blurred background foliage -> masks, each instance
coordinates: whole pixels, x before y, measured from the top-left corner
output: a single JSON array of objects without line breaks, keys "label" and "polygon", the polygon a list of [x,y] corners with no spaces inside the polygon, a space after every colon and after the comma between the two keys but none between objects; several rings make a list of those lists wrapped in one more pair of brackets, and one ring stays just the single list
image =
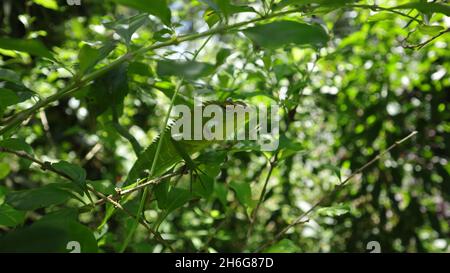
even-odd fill
[{"label": "blurred background foliage", "polygon": [[[91,69],[83,65],[80,50],[87,45],[91,48],[110,47],[111,53],[95,66],[101,68],[126,53],[152,43],[169,41],[171,36],[205,31],[218,25],[244,21],[259,15],[300,6],[305,12],[283,16],[290,19],[321,26],[331,38],[322,48],[290,44],[276,48],[265,48],[253,42],[241,32],[228,31],[148,52],[129,62],[121,79],[114,74],[37,112],[26,123],[3,136],[2,146],[12,137],[25,140],[32,148],[35,156],[48,162],[67,161],[84,168],[90,183],[105,194],[112,193],[124,180],[137,157],[130,142],[117,131],[114,119],[133,136],[142,148],[148,146],[158,134],[173,93],[174,83],[159,71],[156,64],[163,59],[189,60],[208,39],[197,58],[198,62],[215,64],[214,72],[188,79],[177,101],[190,101],[196,93],[221,102],[229,98],[249,103],[278,102],[282,109],[280,152],[276,166],[270,175],[267,160],[272,155],[244,146],[212,146],[197,158],[214,177],[212,192],[184,198],[173,211],[162,210],[158,186],[146,202],[144,217],[153,224],[161,214],[168,214],[159,227],[161,234],[176,251],[240,252],[253,251],[268,241],[349,175],[396,141],[417,130],[418,134],[393,150],[354,178],[345,188],[328,198],[324,206],[330,208],[315,211],[306,223],[297,225],[288,231],[281,241],[264,250],[278,252],[365,252],[368,241],[379,241],[382,252],[448,252],[450,240],[450,120],[449,35],[445,33],[421,47],[415,46],[448,30],[450,24],[447,1],[432,1],[443,5],[437,12],[416,8],[398,9],[406,16],[373,8],[343,6],[347,1],[334,1],[333,6],[324,1],[210,1],[159,0],[157,5],[170,8],[169,18],[165,8],[141,8],[138,1],[119,1],[81,0],[81,6],[71,6],[60,0],[3,0],[0,7],[0,37],[40,40],[57,60],[12,49],[0,44],[0,67],[14,72],[14,76],[2,70],[0,113],[3,120],[64,88],[79,71]],[[59,176],[43,171],[35,164],[28,168],[29,162],[6,153],[0,153],[0,232],[4,251],[67,251],[64,245],[36,247],[36,237],[52,236],[64,240],[80,237],[87,244],[86,251],[119,252],[133,225],[133,218],[120,211],[105,219],[109,206],[97,206],[95,210],[80,210],[84,202],[90,204],[86,196],[50,198],[51,192],[44,192],[39,204],[23,204],[27,197],[25,193],[7,196],[21,190],[37,189],[56,184],[66,185]],[[140,225],[125,250],[131,252],[170,252]],[[20,103],[6,104],[6,84],[17,76],[25,98]],[[250,218],[268,175],[268,187],[250,238],[247,237]],[[116,100],[101,88],[116,85],[124,92],[119,113],[107,109]],[[59,223],[71,218],[75,223],[67,234],[50,228],[35,229],[43,223]],[[357,5],[399,6],[409,1],[352,1]],[[160,185],[189,185],[189,176],[182,176]],[[134,198],[123,204],[126,209],[137,212],[140,198]]]}]

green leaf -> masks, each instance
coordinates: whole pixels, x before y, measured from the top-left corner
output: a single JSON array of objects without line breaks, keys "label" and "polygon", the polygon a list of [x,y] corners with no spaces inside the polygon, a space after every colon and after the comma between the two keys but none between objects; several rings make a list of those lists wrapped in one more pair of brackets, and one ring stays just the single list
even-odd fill
[{"label": "green leaf", "polygon": [[413,2],[401,5],[400,5],[393,8],[391,9],[415,9],[423,13],[431,14],[432,13],[441,13],[447,15],[445,16],[450,16],[450,6],[445,4],[436,3],[418,2]]},{"label": "green leaf", "polygon": [[158,201],[158,207],[163,210],[155,224],[157,226],[159,226],[162,222],[170,213],[186,204],[190,199],[191,201],[192,196],[191,192],[187,190],[179,188],[172,188],[169,192],[165,201],[166,202],[159,203]]},{"label": "green leaf", "polygon": [[220,21],[220,17],[217,13],[217,12],[210,8],[204,12],[203,17],[205,21],[210,28],[214,26],[214,25]]},{"label": "green leaf", "polygon": [[28,227],[11,232],[0,238],[0,252],[30,253],[69,253],[71,250],[69,242],[76,242],[79,244],[81,253],[87,253],[98,252],[97,242],[91,230],[75,221],[60,217],[57,219],[53,219],[41,220]]},{"label": "green leaf", "polygon": [[0,186],[0,205],[2,205],[3,204],[5,200],[5,196],[7,191],[7,188],[2,186]]},{"label": "green leaf", "polygon": [[32,0],[33,2],[46,8],[54,10],[58,10],[58,4],[56,0]]},{"label": "green leaf", "polygon": [[25,40],[21,39],[5,38],[0,38],[0,48],[4,49],[13,50],[29,53],[29,54],[50,59],[54,59],[52,54],[40,41],[31,39]]},{"label": "green leaf", "polygon": [[161,208],[164,209],[166,214],[168,214],[178,208],[183,206],[186,203],[192,198],[192,194],[187,190],[179,188],[172,188],[169,192],[167,199],[167,203],[165,207]]},{"label": "green leaf", "polygon": [[[7,93],[13,92],[17,98],[19,103],[27,100],[37,95],[35,92],[27,88],[27,87],[20,83],[12,82],[8,81],[2,83],[3,87],[2,86],[0,93],[1,91],[4,96],[10,96],[12,95]],[[4,103],[5,105],[8,103]]]},{"label": "green leaf", "polygon": [[153,77],[154,76],[150,70],[150,66],[142,62],[133,62],[129,64],[128,71],[128,75],[137,75],[149,77]]},{"label": "green leaf", "polygon": [[118,67],[110,71],[100,78],[96,80],[89,90],[86,97],[89,111],[94,117],[102,114],[109,109],[113,109],[119,117],[122,113],[123,109],[123,101],[128,93],[128,77],[127,72],[128,68],[128,64],[123,64]]},{"label": "green leaf", "polygon": [[33,155],[33,150],[31,146],[24,141],[24,140],[16,138],[9,138],[0,141],[0,147],[8,148],[17,151],[22,151],[27,153],[31,155],[32,153]]},{"label": "green leaf", "polygon": [[168,195],[169,197],[170,184],[168,183],[162,182],[164,183],[160,183],[154,186],[154,190],[156,201],[157,199],[158,207],[161,209],[167,208],[169,206],[169,202]]},{"label": "green leaf", "polygon": [[14,91],[4,88],[0,88],[0,109],[4,109],[9,106],[14,105],[20,102],[20,100],[16,93]]},{"label": "green leaf", "polygon": [[82,75],[92,70],[96,64],[108,56],[111,51],[115,48],[115,43],[108,43],[100,48],[96,48],[87,44],[84,44],[81,49],[78,56],[79,62],[79,73]]},{"label": "green leaf", "polygon": [[124,40],[127,45],[129,45],[132,38],[132,35],[141,27],[149,23],[150,22],[148,14],[143,13],[145,14],[140,14],[133,16],[129,18],[125,18],[120,20],[109,23],[103,24],[107,27],[115,30],[118,35]]},{"label": "green leaf", "polygon": [[9,164],[8,164],[4,162],[0,162],[0,180],[6,177],[10,173],[10,169]]},{"label": "green leaf", "polygon": [[244,30],[244,34],[256,44],[262,47],[273,49],[292,44],[299,45],[307,45],[315,47],[320,47],[325,45],[329,39],[329,36],[323,28],[317,25],[310,25],[293,21],[277,21],[271,23],[259,25]]},{"label": "green leaf", "polygon": [[111,0],[114,2],[145,12],[149,13],[156,16],[160,18],[164,24],[169,25],[171,24],[171,12],[167,4],[167,0]]},{"label": "green leaf", "polygon": [[355,0],[283,0],[279,3],[274,5],[276,9],[280,9],[289,5],[303,6],[305,5],[312,4],[316,4],[320,7],[324,6],[329,7],[340,7],[352,2],[355,2]]},{"label": "green leaf", "polygon": [[241,182],[231,181],[230,186],[235,192],[238,200],[241,204],[247,208],[252,208],[254,205],[254,201],[252,198],[252,191],[249,183],[245,182]]},{"label": "green leaf", "polygon": [[203,154],[200,158],[195,161],[191,159],[190,155],[185,151],[184,147],[174,140],[172,143],[176,150],[179,156],[181,157],[191,173],[191,178],[190,185],[194,193],[202,197],[207,198],[212,194],[214,186],[215,176],[217,176],[220,171],[220,167],[219,164],[215,164],[215,160],[222,158],[221,162],[225,156],[220,156],[221,153],[218,153],[213,156],[207,154]]},{"label": "green leaf", "polygon": [[7,193],[6,198],[6,203],[19,210],[35,210],[41,208],[48,207],[48,206],[61,204],[67,201],[67,200],[74,195],[72,194],[67,186],[63,184],[50,184],[39,188],[26,190],[14,191]]},{"label": "green leaf", "polygon": [[15,227],[22,224],[23,223],[25,219],[26,213],[22,211],[19,211],[10,206],[6,204],[2,204],[4,205],[0,205],[0,226],[13,227]]},{"label": "green leaf", "polygon": [[[16,138],[9,138],[0,141],[0,147],[2,147],[10,149],[16,151],[21,151],[31,155],[33,154],[33,150],[31,146],[24,141],[24,140]],[[29,160],[21,158],[20,161],[24,168],[28,168],[31,164],[32,162]]]},{"label": "green leaf", "polygon": [[40,217],[39,222],[50,221],[57,221],[63,219],[70,221],[76,221],[78,218],[79,211],[75,208],[63,208],[55,211],[53,211],[45,215],[41,218]]},{"label": "green leaf", "polygon": [[434,36],[438,34],[445,29],[443,28],[445,27],[434,25],[420,25],[418,28],[419,31],[424,34]]},{"label": "green leaf", "polygon": [[18,74],[12,70],[0,68],[0,110],[12,105],[25,101],[37,94],[23,85]]},{"label": "green leaf", "polygon": [[225,63],[226,59],[231,55],[231,50],[229,49],[224,48],[220,49],[216,56],[216,66],[219,66]]},{"label": "green leaf", "polygon": [[213,194],[215,185],[215,177],[206,172],[207,171],[211,171],[214,169],[221,170],[217,167],[211,166],[211,169],[205,169],[209,167],[201,166],[199,166],[200,169],[206,173],[199,173],[194,177],[194,181],[192,181],[193,185],[192,186],[192,191],[194,194],[206,199],[207,199]]},{"label": "green leaf", "polygon": [[15,71],[7,69],[1,68],[0,69],[0,80],[3,80],[12,82],[21,83],[20,76]]},{"label": "green leaf", "polygon": [[195,161],[195,163],[200,171],[196,171],[198,176],[195,181],[192,188],[194,193],[202,197],[207,199],[214,193],[214,189],[216,185],[216,178],[219,174],[221,170],[221,167],[226,157],[226,152],[221,152],[215,151],[213,152],[206,152],[201,154]]},{"label": "green leaf", "polygon": [[317,213],[322,216],[335,217],[340,216],[346,214],[350,212],[350,207],[347,205],[335,205],[337,206],[327,207],[321,208],[317,210]]},{"label": "green leaf", "polygon": [[202,2],[206,4],[213,10],[216,12],[221,13],[226,17],[227,17],[234,14],[244,12],[255,12],[255,11],[252,7],[243,5],[234,5],[228,0],[199,0]]},{"label": "green leaf", "polygon": [[302,6],[309,4],[317,4],[325,1],[321,0],[283,0],[276,4],[275,4],[277,9],[279,9],[285,7],[289,5],[293,5]]},{"label": "green leaf", "polygon": [[300,143],[293,140],[289,138],[284,134],[283,133],[280,137],[278,149],[279,153],[278,160],[280,161],[295,155],[304,150],[305,150],[304,146]]},{"label": "green leaf", "polygon": [[167,76],[173,76],[182,77],[186,79],[195,79],[207,76],[214,72],[215,66],[211,64],[207,63],[192,61],[187,61],[183,62],[168,60],[158,61],[157,70],[157,74],[162,77]]},{"label": "green leaf", "polygon": [[81,49],[78,56],[79,62],[79,63],[80,74],[83,74],[95,66],[97,57],[99,55],[98,50],[91,46],[87,44],[84,44]]},{"label": "green leaf", "polygon": [[379,21],[392,20],[396,18],[395,14],[387,12],[379,12],[373,15],[368,18],[368,22],[375,22]]},{"label": "green leaf", "polygon": [[82,168],[76,165],[69,163],[65,161],[61,161],[57,163],[53,163],[52,166],[54,169],[67,175],[76,186],[79,190],[79,194],[87,191],[86,178],[86,171]]},{"label": "green leaf", "polygon": [[228,193],[228,188],[222,183],[217,183],[214,188],[214,195],[221,203],[224,207],[226,207],[228,203],[227,199]]},{"label": "green leaf", "polygon": [[300,249],[295,243],[288,239],[284,239],[271,246],[264,251],[266,253],[294,253],[300,251]]}]

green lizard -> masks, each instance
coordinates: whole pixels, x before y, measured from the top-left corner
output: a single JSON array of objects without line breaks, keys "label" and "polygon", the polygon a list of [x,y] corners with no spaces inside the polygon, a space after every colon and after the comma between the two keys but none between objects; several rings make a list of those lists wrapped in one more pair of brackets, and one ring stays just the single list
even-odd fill
[{"label": "green lizard", "polygon": [[[158,141],[162,141],[161,146],[161,150],[165,152],[159,155],[158,161],[151,178],[157,177],[162,175],[178,163],[183,161],[190,170],[195,172],[199,171],[192,158],[193,155],[216,143],[223,143],[227,140],[175,140],[170,134],[171,126],[166,127],[167,132],[164,138],[160,140],[158,138],[144,151],[140,155],[138,159],[132,167],[124,184],[125,186],[134,185],[137,180],[142,177],[143,171],[148,170],[152,163],[155,154]],[[228,100],[224,102],[208,101],[203,103],[203,108],[209,105],[217,105],[224,109],[223,113],[224,123],[224,128],[227,128],[226,123],[229,122],[225,117],[226,113],[225,109],[227,105],[233,105],[248,106],[241,102],[232,102]],[[235,124],[235,129],[244,127],[247,124]],[[224,129],[224,139],[230,134],[235,132],[228,132]],[[208,120],[204,118],[203,124]]]}]

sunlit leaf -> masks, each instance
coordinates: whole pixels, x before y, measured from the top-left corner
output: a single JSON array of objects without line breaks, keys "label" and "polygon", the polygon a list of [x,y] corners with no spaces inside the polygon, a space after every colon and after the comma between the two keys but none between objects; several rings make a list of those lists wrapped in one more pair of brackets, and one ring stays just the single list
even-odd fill
[{"label": "sunlit leaf", "polygon": [[207,63],[192,61],[187,61],[183,62],[168,60],[158,61],[157,72],[158,76],[173,76],[182,77],[186,79],[193,79],[210,75],[215,69],[214,65]]},{"label": "sunlit leaf", "polygon": [[46,8],[54,10],[58,10],[58,4],[56,0],[32,0],[33,2]]},{"label": "sunlit leaf", "polygon": [[114,43],[108,43],[103,46],[99,48],[96,48],[87,44],[84,44],[81,49],[78,56],[79,62],[79,67],[80,71],[79,72],[81,75],[88,72],[99,62],[103,59],[106,58],[109,53],[114,49],[115,45]]},{"label": "sunlit leaf", "polygon": [[129,44],[131,40],[134,33],[140,28],[144,26],[150,22],[148,14],[142,13],[144,14],[139,14],[129,18],[120,19],[120,20],[107,23],[104,24],[106,27],[114,29],[119,36],[124,40],[126,44]]},{"label": "sunlit leaf", "polygon": [[231,15],[234,14],[244,12],[253,12],[255,11],[252,7],[243,5],[236,5],[232,4],[229,0],[199,0],[202,2],[206,4],[213,10],[216,12],[221,13],[226,17]]},{"label": "sunlit leaf", "polygon": [[167,0],[111,0],[119,4],[131,7],[140,11],[149,13],[158,17],[162,20],[164,24],[169,25],[171,24],[171,12],[166,1]]},{"label": "sunlit leaf", "polygon": [[308,45],[316,47],[320,47],[325,45],[329,38],[325,30],[320,26],[301,23],[293,21],[277,21],[271,23],[258,25],[254,27],[245,29],[244,31],[245,35],[251,39],[256,44],[260,46],[273,49],[292,44],[297,45]]},{"label": "sunlit leaf", "polygon": [[52,54],[40,41],[31,39],[26,40],[9,38],[2,37],[4,38],[0,38],[0,48],[4,49],[20,51],[29,53],[29,54],[50,59],[54,58]]},{"label": "sunlit leaf", "polygon": [[393,9],[415,9],[421,12],[426,13],[441,13],[450,16],[450,6],[445,4],[437,3],[417,2],[413,2],[405,4],[398,6],[397,6]]},{"label": "sunlit leaf", "polygon": [[392,20],[396,18],[395,14],[387,12],[379,12],[369,17],[368,20],[370,22],[375,22],[379,21]]},{"label": "sunlit leaf", "polygon": [[335,205],[337,206],[327,207],[321,208],[317,210],[317,213],[322,216],[335,217],[340,216],[346,214],[350,212],[350,210],[349,206],[345,205]]},{"label": "sunlit leaf", "polygon": [[434,36],[438,34],[445,29],[441,26],[427,25],[420,25],[418,28],[418,29],[421,33],[429,35]]},{"label": "sunlit leaf", "polygon": [[10,172],[10,168],[8,164],[4,162],[0,162],[0,179],[2,179],[6,177]]}]

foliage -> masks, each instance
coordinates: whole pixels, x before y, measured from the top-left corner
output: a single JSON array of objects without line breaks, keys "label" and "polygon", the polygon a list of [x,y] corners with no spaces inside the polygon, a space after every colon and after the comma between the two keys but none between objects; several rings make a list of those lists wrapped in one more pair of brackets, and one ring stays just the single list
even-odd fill
[{"label": "foliage", "polygon": [[[138,0],[82,1],[81,6],[70,6],[63,0],[5,0],[0,11],[0,229],[0,252],[70,252],[69,242],[79,242],[82,252],[249,252],[364,252],[368,241],[379,241],[383,252],[449,252],[450,213],[450,91],[448,51],[450,21],[447,1],[375,1],[279,0],[224,1]],[[280,104],[280,136],[278,150],[264,151],[246,141],[174,140],[168,131],[173,119],[170,109],[177,104],[194,105],[194,96],[224,106],[231,103]]]}]

